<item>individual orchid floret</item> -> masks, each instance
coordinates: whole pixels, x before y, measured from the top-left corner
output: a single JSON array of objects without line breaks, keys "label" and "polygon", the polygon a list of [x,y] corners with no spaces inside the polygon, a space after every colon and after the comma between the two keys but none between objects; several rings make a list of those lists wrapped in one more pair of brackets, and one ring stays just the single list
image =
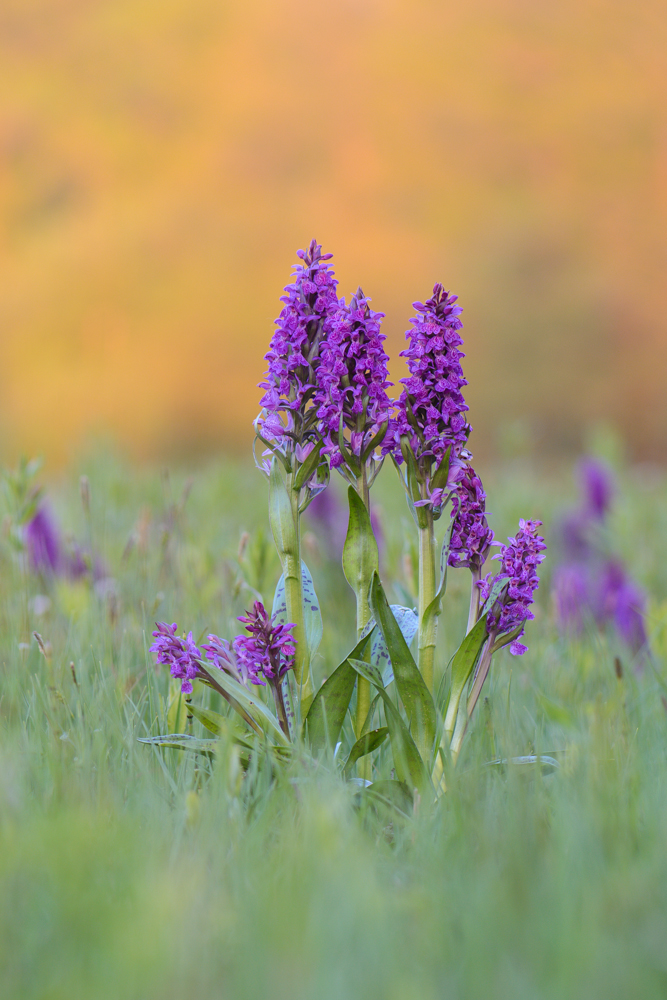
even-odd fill
[{"label": "individual orchid floret", "polygon": [[347,306],[343,299],[336,313],[332,316],[328,335],[321,348],[317,390],[314,398],[318,409],[318,428],[325,442],[323,453],[330,455],[331,466],[338,469],[349,479],[354,480],[361,475],[362,467],[373,461],[373,454],[381,444],[386,432],[393,404],[386,391],[393,384],[388,381],[388,357],[383,346],[385,337],[379,329],[385,314],[371,310],[369,300],[359,288]]},{"label": "individual orchid floret", "polygon": [[149,651],[157,654],[156,659],[158,663],[170,666],[172,676],[182,680],[181,691],[186,694],[192,693],[193,688],[192,681],[197,678],[201,671],[198,662],[201,657],[201,653],[194,641],[190,631],[185,639],[177,635],[177,623],[170,625],[164,622],[156,622],[157,629],[152,634],[155,640]]},{"label": "individual orchid floret", "polygon": [[467,466],[453,494],[451,517],[453,521],[448,560],[448,564],[453,567],[467,567],[478,573],[485,561],[494,535],[487,522],[485,505],[486,497],[481,481],[471,466]]},{"label": "individual orchid floret", "polygon": [[295,641],[292,632],[295,626],[291,623],[280,624],[275,623],[260,601],[255,601],[252,611],[243,616],[239,616],[238,620],[244,623],[250,636],[237,636],[232,643],[241,669],[245,671],[252,683],[262,685],[267,681],[276,685],[294,665]]},{"label": "individual orchid floret", "polygon": [[[462,374],[461,360],[464,355],[459,349],[463,341],[459,331],[462,327],[457,297],[444,290],[442,284],[435,284],[431,298],[425,303],[413,303],[417,314],[411,321],[413,327],[405,334],[410,346],[400,354],[406,358],[410,376],[401,380],[405,387],[397,403],[397,411],[384,442],[383,451],[391,454],[399,465],[406,459],[406,449],[410,451],[415,460],[420,481],[428,484],[433,469],[438,467],[449,453],[450,461],[459,458],[464,450],[471,429],[466,417],[468,409],[461,390],[468,383]],[[436,489],[444,484],[436,483]]]},{"label": "individual orchid floret", "polygon": [[322,341],[326,337],[331,316],[338,310],[337,285],[333,271],[326,263],[333,255],[321,253],[322,247],[313,239],[307,251],[299,250],[296,255],[304,262],[295,267],[294,281],[287,286],[281,300],[284,306],[277,320],[269,351],[265,356],[268,366],[264,381],[259,384],[265,391],[261,401],[262,411],[255,423],[257,435],[268,447],[270,453],[290,457],[296,447],[317,444],[316,409],[313,404]]},{"label": "individual orchid floret", "polygon": [[516,537],[508,539],[508,545],[501,544],[500,552],[492,558],[501,560],[501,569],[495,578],[490,573],[479,583],[482,605],[489,598],[493,584],[499,580],[508,579],[508,586],[503,595],[492,607],[487,616],[487,633],[501,636],[519,629],[510,646],[510,652],[514,655],[521,655],[528,650],[519,640],[523,635],[526,621],[535,617],[531,609],[534,593],[540,585],[536,567],[545,559],[546,543],[536,530],[543,524],[538,520],[522,520]]}]

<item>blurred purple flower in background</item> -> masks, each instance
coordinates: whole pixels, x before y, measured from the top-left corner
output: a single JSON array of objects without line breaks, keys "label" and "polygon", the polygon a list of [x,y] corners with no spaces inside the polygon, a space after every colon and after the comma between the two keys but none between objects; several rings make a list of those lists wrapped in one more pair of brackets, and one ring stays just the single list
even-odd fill
[{"label": "blurred purple flower in background", "polygon": [[590,576],[588,568],[580,563],[567,563],[557,567],[554,572],[552,582],[552,593],[558,622],[562,630],[579,634],[583,629],[587,613],[591,614],[589,595],[591,591]]},{"label": "blurred purple flower in background", "polygon": [[560,524],[560,548],[563,560],[553,573],[553,599],[557,624],[564,633],[580,633],[588,622],[601,629],[611,626],[623,642],[635,653],[647,648],[648,638],[645,625],[646,599],[644,592],[630,577],[619,557],[608,554],[605,548],[603,531],[614,493],[614,483],[609,469],[595,458],[584,458],[579,465],[579,479],[582,497],[580,506],[566,513]]},{"label": "blurred purple flower in background", "polygon": [[64,542],[57,522],[47,505],[42,503],[24,529],[24,540],[30,568],[33,572],[48,576],[56,576],[76,580],[88,575],[96,582],[107,578],[108,572],[104,563],[98,556],[92,556],[75,541]]},{"label": "blurred purple flower in background", "polygon": [[60,573],[62,559],[61,546],[57,524],[48,508],[43,504],[37,510],[32,518],[26,525],[24,538],[30,566],[33,571],[47,575]]},{"label": "blurred purple flower in background", "polygon": [[599,460],[586,456],[579,464],[579,477],[584,500],[584,511],[595,520],[603,521],[610,508],[614,490],[614,485],[610,470]]}]

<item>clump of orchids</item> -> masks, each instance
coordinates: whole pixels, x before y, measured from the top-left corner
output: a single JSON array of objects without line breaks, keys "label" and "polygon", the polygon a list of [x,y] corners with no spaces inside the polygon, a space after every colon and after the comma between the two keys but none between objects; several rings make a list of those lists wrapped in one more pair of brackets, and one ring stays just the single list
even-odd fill
[{"label": "clump of orchids", "polygon": [[[404,356],[409,371],[398,399],[391,399],[381,313],[374,311],[360,287],[348,301],[339,297],[329,255],[313,239],[307,251],[299,250],[294,279],[286,288],[267,358],[260,413],[255,422],[255,462],[268,479],[270,526],[283,569],[270,615],[259,601],[240,620],[248,632],[229,641],[212,634],[202,646],[177,633],[177,624],[157,623],[152,649],[180,682],[189,712],[217,736],[230,733],[248,760],[253,753],[268,753],[276,763],[289,757],[296,742],[318,755],[333,747],[346,775],[367,786],[380,774],[375,764],[386,740],[390,749],[396,784],[407,794],[441,794],[448,767],[454,766],[496,652],[508,644],[514,656],[527,652],[521,641],[531,610],[545,548],[538,520],[521,520],[515,537],[497,544],[486,519],[486,495],[466,445],[471,430],[463,393],[461,311],[456,298],[437,283],[428,301],[415,303]],[[327,486],[333,468],[348,482],[349,520],[342,567],[356,598],[356,639],[349,653],[316,690],[312,666],[322,635],[322,619],[312,577],[301,556],[301,516],[313,498]],[[370,491],[386,459],[395,464],[419,538],[418,607],[414,609],[389,604],[379,574],[378,548],[370,519]],[[467,632],[436,683],[436,633],[449,568],[469,570],[471,591]],[[193,705],[190,698],[194,679],[216,690],[230,707],[227,716]],[[188,734],[173,734],[148,741],[214,752],[214,741],[199,741]],[[481,576],[492,545],[498,545],[499,571]],[[446,528],[439,540],[437,526],[447,509]],[[272,704],[260,694],[270,692]]]}]

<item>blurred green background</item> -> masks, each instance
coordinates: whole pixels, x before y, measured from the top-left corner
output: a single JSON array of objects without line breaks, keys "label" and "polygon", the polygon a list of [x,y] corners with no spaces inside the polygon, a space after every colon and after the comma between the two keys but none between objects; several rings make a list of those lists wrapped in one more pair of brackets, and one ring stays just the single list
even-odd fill
[{"label": "blurred green background", "polygon": [[664,274],[667,255],[667,14],[660,0],[468,0],[352,0],[306,5],[278,0],[3,0],[0,11],[0,457],[8,460],[20,450],[45,452],[53,464],[69,459],[90,434],[111,434],[134,458],[248,448],[266,347],[296,250],[315,236],[334,254],[341,293],[350,294],[360,284],[386,318],[394,376],[412,301],[426,297],[437,279],[460,294],[464,317],[474,452],[480,457],[496,453],[508,435],[534,454],[563,454],[578,448],[584,426],[600,418],[616,426],[639,459],[667,457],[667,285]]}]

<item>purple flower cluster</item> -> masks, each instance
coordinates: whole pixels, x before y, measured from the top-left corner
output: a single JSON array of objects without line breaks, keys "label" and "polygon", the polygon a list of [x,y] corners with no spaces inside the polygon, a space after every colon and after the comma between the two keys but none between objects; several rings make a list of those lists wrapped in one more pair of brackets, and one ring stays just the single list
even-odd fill
[{"label": "purple flower cluster", "polygon": [[264,381],[259,384],[265,391],[261,400],[262,412],[256,422],[257,431],[266,442],[284,452],[315,439],[316,410],[311,405],[317,382],[316,376],[321,342],[326,335],[331,316],[339,309],[334,272],[326,263],[333,255],[321,253],[321,245],[312,240],[308,250],[299,250],[296,255],[304,262],[295,267],[294,281],[287,286],[281,300],[284,306],[276,322],[276,328],[266,358],[268,369]]},{"label": "purple flower cluster", "polygon": [[489,548],[493,541],[494,535],[487,522],[485,505],[486,497],[481,481],[471,466],[467,466],[453,494],[451,517],[453,521],[448,560],[448,564],[453,567],[467,567],[474,571],[479,571],[485,562]]},{"label": "purple flower cluster", "polygon": [[410,320],[414,327],[405,334],[410,346],[400,354],[407,359],[410,376],[401,380],[405,387],[397,403],[397,411],[384,444],[384,451],[392,454],[399,464],[402,460],[401,438],[407,439],[423,476],[428,478],[432,465],[442,460],[449,447],[453,458],[459,457],[471,430],[465,415],[468,409],[461,390],[467,383],[462,372],[461,359],[464,355],[458,348],[463,342],[459,332],[462,327],[457,297],[444,290],[442,284],[435,284],[431,298],[425,303],[413,303],[418,315]]},{"label": "purple flower cluster", "polygon": [[156,622],[157,629],[152,634],[156,641],[149,649],[156,654],[157,663],[166,665],[170,667],[172,676],[182,679],[181,692],[188,694],[193,690],[192,682],[200,672],[198,661],[201,657],[201,652],[193,640],[192,632],[184,639],[177,635],[177,623],[170,625],[164,622]]},{"label": "purple flower cluster", "polygon": [[342,299],[336,313],[332,316],[327,338],[322,343],[318,373],[318,388],[314,398],[317,406],[318,428],[325,442],[324,453],[329,454],[332,468],[338,468],[346,463],[346,456],[339,446],[339,432],[342,424],[349,452],[357,461],[359,468],[351,470],[357,474],[363,461],[365,451],[388,422],[393,404],[387,396],[387,389],[393,384],[388,381],[388,357],[383,346],[385,336],[379,331],[384,314],[371,310],[368,299],[359,288],[347,306]]},{"label": "purple flower cluster", "polygon": [[29,564],[32,571],[47,576],[57,576],[78,579],[90,573],[94,581],[98,581],[107,576],[107,570],[103,562],[97,557],[92,558],[89,553],[85,553],[77,543],[73,542],[67,547],[62,538],[58,525],[47,504],[41,504],[24,529],[24,538]]},{"label": "purple flower cluster", "polygon": [[552,588],[557,623],[563,632],[581,633],[588,621],[601,629],[610,624],[621,639],[637,654],[648,642],[645,624],[646,598],[641,589],[633,582],[619,558],[605,553],[603,529],[614,492],[614,485],[608,469],[595,459],[587,458],[580,463],[579,474],[582,496],[580,506],[566,514],[560,525],[561,552],[565,560],[555,569]]},{"label": "purple flower cluster", "polygon": [[233,644],[239,665],[252,683],[262,685],[268,680],[274,687],[294,665],[295,641],[291,631],[296,627],[292,623],[276,624],[260,602],[256,601],[251,612],[244,616],[240,616],[238,620],[244,623],[250,635],[236,637]]},{"label": "purple flower cluster", "polygon": [[648,641],[645,625],[646,601],[644,593],[630,578],[620,560],[614,558],[602,561],[583,563],[565,563],[555,569],[553,581],[553,596],[557,620],[562,632],[582,633],[587,622],[592,622],[600,628],[611,625],[622,640],[635,652],[639,652]]},{"label": "purple flower cluster", "polygon": [[514,538],[508,538],[508,545],[501,544],[500,552],[492,558],[501,560],[501,569],[495,578],[490,572],[479,584],[482,606],[486,601],[496,580],[507,578],[509,585],[504,595],[491,609],[487,618],[487,631],[505,634],[520,626],[521,630],[510,646],[510,652],[514,655],[521,655],[527,651],[527,647],[518,641],[524,634],[524,622],[535,617],[530,607],[533,602],[533,595],[540,585],[536,567],[545,559],[546,544],[537,531],[543,522],[536,520],[521,520],[519,530]]}]

